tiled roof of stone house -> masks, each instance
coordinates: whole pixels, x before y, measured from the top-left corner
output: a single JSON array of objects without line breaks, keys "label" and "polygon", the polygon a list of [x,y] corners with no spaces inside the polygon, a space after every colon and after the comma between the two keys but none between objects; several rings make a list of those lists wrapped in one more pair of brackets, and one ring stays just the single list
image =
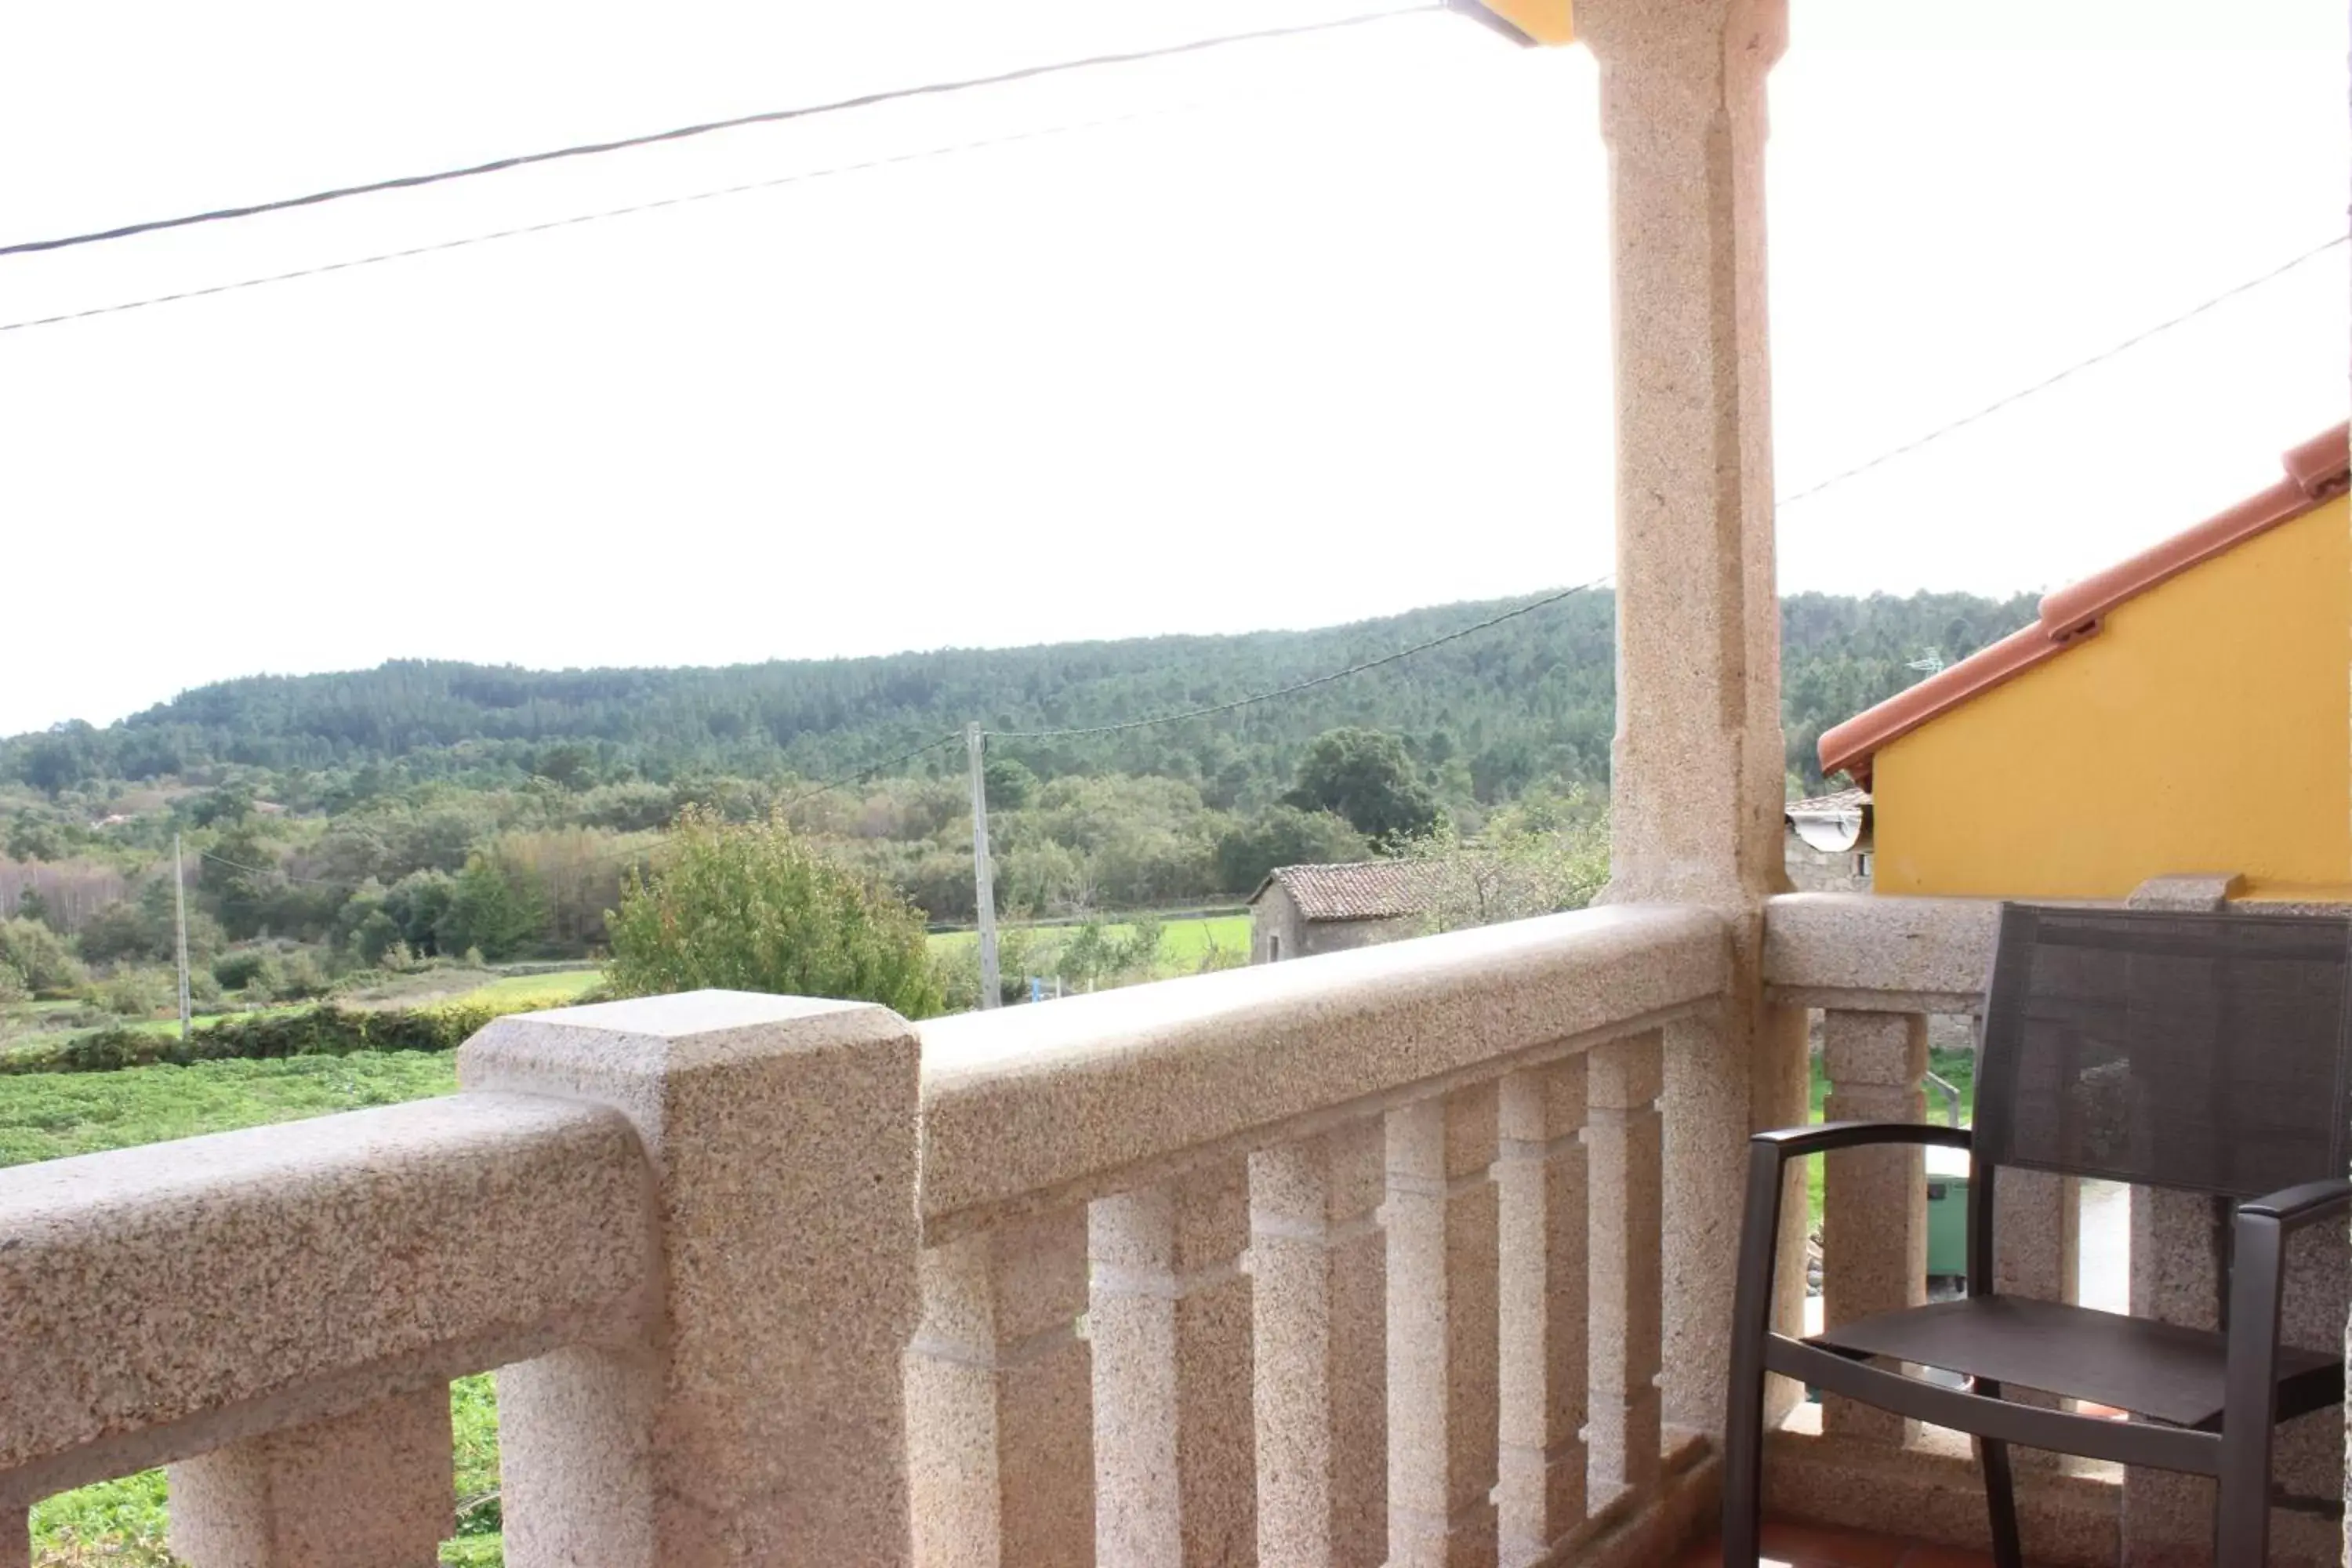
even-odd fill
[{"label": "tiled roof of stone house", "polygon": [[1304,920],[1310,921],[1339,921],[1397,918],[1420,912],[1427,905],[1434,886],[1435,868],[1413,861],[1377,860],[1353,863],[1303,865],[1276,868],[1252,894],[1250,901],[1254,905],[1268,887],[1279,884],[1292,898]]}]

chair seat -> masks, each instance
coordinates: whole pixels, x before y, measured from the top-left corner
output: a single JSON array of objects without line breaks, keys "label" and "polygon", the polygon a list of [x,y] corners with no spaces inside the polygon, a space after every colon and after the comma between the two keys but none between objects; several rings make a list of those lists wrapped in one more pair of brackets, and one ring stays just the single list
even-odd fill
[{"label": "chair seat", "polygon": [[[1868,1317],[1831,1330],[1803,1342],[1848,1357],[1885,1357],[2126,1410],[2178,1426],[2218,1430],[2223,1405],[2226,1342],[2222,1334],[2063,1304],[2006,1296],[1958,1300]],[[2278,1353],[2279,1420],[2335,1405],[2344,1396],[2344,1368],[2340,1358],[2282,1344]]]}]

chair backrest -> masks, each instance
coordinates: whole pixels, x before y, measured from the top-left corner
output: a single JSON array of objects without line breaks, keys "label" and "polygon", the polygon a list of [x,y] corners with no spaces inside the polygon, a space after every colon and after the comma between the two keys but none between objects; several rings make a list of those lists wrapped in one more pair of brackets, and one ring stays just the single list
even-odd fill
[{"label": "chair backrest", "polygon": [[1973,1137],[1978,1161],[2245,1199],[2352,1170],[2352,917],[2074,909],[2006,906],[1985,1011]]}]

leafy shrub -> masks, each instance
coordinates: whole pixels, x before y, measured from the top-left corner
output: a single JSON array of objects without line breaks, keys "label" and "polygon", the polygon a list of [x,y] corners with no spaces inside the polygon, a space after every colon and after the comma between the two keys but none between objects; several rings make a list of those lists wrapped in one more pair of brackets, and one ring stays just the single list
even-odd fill
[{"label": "leafy shrub", "polygon": [[200,1061],[346,1055],[360,1051],[430,1052],[451,1050],[495,1017],[511,1009],[495,1005],[473,1004],[405,1009],[362,1009],[326,1005],[283,1016],[230,1018],[194,1029],[184,1042],[173,1034],[117,1026],[97,1030],[39,1051],[23,1051],[0,1058],[0,1073],[103,1071],[163,1063],[184,1065]]},{"label": "leafy shrub", "polygon": [[761,823],[739,826],[702,808],[682,812],[654,879],[629,878],[619,911],[607,921],[613,953],[606,978],[615,994],[628,996],[713,987],[878,1002],[909,1017],[926,1017],[940,1010],[940,991],[932,974],[920,916],[895,891],[832,860],[795,833],[780,812]]},{"label": "leafy shrub", "polygon": [[276,955],[265,947],[241,947],[221,953],[211,964],[211,973],[220,985],[228,990],[251,990],[258,979],[264,990],[271,989],[275,982]]},{"label": "leafy shrub", "polygon": [[124,1017],[144,1017],[173,1005],[176,997],[176,981],[154,970],[124,969],[98,984],[95,994],[98,1003],[110,1012]]},{"label": "leafy shrub", "polygon": [[75,955],[64,937],[42,921],[22,918],[0,921],[0,962],[14,969],[34,995],[69,995],[88,984],[88,971]]}]

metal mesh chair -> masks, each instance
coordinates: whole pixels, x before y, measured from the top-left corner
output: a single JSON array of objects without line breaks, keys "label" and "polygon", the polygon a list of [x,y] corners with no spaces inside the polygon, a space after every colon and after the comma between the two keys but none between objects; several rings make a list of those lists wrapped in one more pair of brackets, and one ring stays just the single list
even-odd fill
[{"label": "metal mesh chair", "polygon": [[[2343,1400],[2341,1360],[2278,1344],[2285,1235],[2352,1210],[2352,918],[2006,907],[1984,1017],[1973,1130],[1902,1123],[1836,1123],[1759,1134],[1753,1140],[1738,1278],[1727,1415],[1723,1532],[1726,1564],[1756,1563],[1759,1526],[1764,1382],[1769,1371],[1902,1415],[1973,1434],[1985,1477],[1995,1558],[2000,1568],[2022,1568],[2008,1444],[2219,1478],[2216,1562],[2235,1568],[2263,1563],[2268,1542],[2272,1436],[2276,1423]],[[1971,1149],[1968,1298],[1873,1316],[1804,1340],[1772,1332],[1769,1322],[1784,1168],[1792,1157],[1894,1142]],[[1993,1187],[2004,1165],[2188,1191],[2234,1200],[2223,1331],[2207,1331],[1993,1292]],[[2008,1384],[2129,1411],[2144,1419],[2126,1423],[2004,1399]],[[1941,1369],[1967,1380],[1958,1389],[1869,1365],[1872,1357]]]}]

